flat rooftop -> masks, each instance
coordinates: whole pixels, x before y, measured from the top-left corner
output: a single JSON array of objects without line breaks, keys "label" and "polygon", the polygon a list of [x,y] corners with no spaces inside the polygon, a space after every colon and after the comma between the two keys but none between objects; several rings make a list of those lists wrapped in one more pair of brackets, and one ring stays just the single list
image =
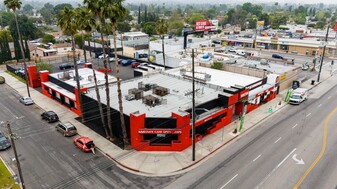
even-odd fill
[{"label": "flat rooftop", "polygon": [[[170,117],[172,112],[176,113],[180,115],[185,115],[188,113],[184,111],[192,107],[192,84],[190,80],[175,76],[161,73],[156,74],[140,78],[136,78],[132,80],[123,81],[121,84],[121,88],[122,92],[124,113],[128,115],[137,112],[141,113],[146,113],[146,116],[151,117]],[[148,90],[143,92],[143,96],[151,95],[153,97],[157,98],[162,102],[158,105],[154,106],[150,106],[143,103],[142,99],[129,101],[125,99],[130,89],[137,89],[141,81],[143,85],[156,85],[165,88],[169,89],[168,95],[163,96],[159,96],[152,93],[153,89]],[[227,96],[231,96],[230,94],[222,92],[222,88],[216,89],[210,88],[204,85],[200,84],[196,84],[195,88],[196,90],[195,100],[197,105],[204,103],[213,99],[218,98],[218,94],[226,95]],[[117,87],[115,83],[114,85],[110,85],[110,93],[111,105],[114,109],[118,110],[118,102]],[[102,103],[106,104],[106,93],[104,88],[100,88],[100,92],[101,98]],[[94,99],[97,99],[96,94],[94,90],[90,90],[86,95]]]},{"label": "flat rooftop", "polygon": [[[209,81],[206,81],[206,83],[216,86],[225,87],[223,88],[228,88],[235,85],[246,86],[247,86],[261,80],[261,78],[245,75],[231,72],[204,67],[199,66],[195,66],[195,78],[201,79],[203,80],[204,79],[206,74],[209,74],[211,77]],[[181,72],[180,74],[181,68],[177,68],[177,69],[168,70],[167,73],[173,75],[177,77],[182,77]],[[186,71],[185,75],[192,77],[191,66],[185,67]]]},{"label": "flat rooftop", "polygon": [[[90,88],[95,86],[95,84],[93,76],[93,70],[89,68],[80,68],[82,69],[78,69],[78,71],[80,78],[80,84],[82,87],[83,88]],[[49,74],[49,76],[53,77],[62,81],[74,87],[76,87],[76,80],[74,80],[75,72],[75,70],[68,70],[66,71],[54,73]],[[104,85],[105,83],[104,73],[100,72],[96,70],[96,76],[98,85]],[[114,77],[110,75],[108,75],[108,77],[109,83],[113,83],[117,81],[118,80]]]}]

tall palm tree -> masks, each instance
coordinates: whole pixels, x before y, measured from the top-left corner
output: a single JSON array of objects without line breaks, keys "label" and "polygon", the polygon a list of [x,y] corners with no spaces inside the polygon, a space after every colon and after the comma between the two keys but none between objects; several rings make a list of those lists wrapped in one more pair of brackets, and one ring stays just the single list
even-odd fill
[{"label": "tall palm tree", "polygon": [[[87,8],[87,7],[76,8],[75,10],[77,14],[76,15],[77,18],[76,19],[78,26],[81,28],[82,32],[82,43],[83,41],[83,30],[87,33],[91,33],[97,27],[97,23],[92,14]],[[105,133],[106,137],[110,136],[105,122],[103,109],[102,106],[100,94],[98,86],[96,73],[94,64],[92,64],[93,75],[95,84],[95,90],[98,103],[98,106],[100,114],[101,120]]]},{"label": "tall palm tree", "polygon": [[159,34],[162,40],[162,50],[163,56],[164,70],[165,68],[165,64],[166,66],[165,59],[164,42],[164,35],[167,34],[168,30],[168,24],[166,20],[165,19],[161,19],[156,22],[156,29],[155,27],[157,34]]},{"label": "tall palm tree", "polygon": [[79,7],[81,8],[76,8],[75,10],[78,23],[77,22],[78,27],[81,32],[82,40],[82,48],[84,52],[85,63],[86,61],[87,63],[86,49],[85,51],[84,44],[84,32],[90,32],[92,31],[92,27],[95,27],[96,25],[96,21],[93,17],[93,15],[89,11],[87,7]]},{"label": "tall palm tree", "polygon": [[27,91],[29,98],[30,96],[29,83],[29,78],[27,70],[26,60],[24,50],[23,52],[23,47],[21,35],[19,27],[17,18],[17,14],[16,11],[20,9],[22,4],[23,3],[19,0],[4,0],[4,4],[5,4],[7,8],[13,11],[16,24],[17,31],[19,40],[19,43],[20,49],[24,64],[25,76]]},{"label": "tall palm tree", "polygon": [[126,129],[123,110],[122,96],[121,89],[121,84],[119,68],[118,62],[117,51],[117,45],[116,40],[117,36],[116,32],[117,24],[117,20],[124,19],[126,19],[125,18],[127,14],[127,10],[122,4],[123,0],[105,0],[107,5],[107,13],[109,18],[111,22],[113,35],[114,42],[114,46],[115,64],[116,65],[115,70],[116,70],[117,86],[118,100],[120,117],[121,125],[123,136],[124,149],[130,149],[131,146],[130,146]]},{"label": "tall palm tree", "polygon": [[103,62],[105,70],[105,80],[106,80],[105,84],[107,107],[107,119],[109,130],[109,136],[110,140],[115,140],[112,130],[111,116],[110,103],[110,93],[107,68],[108,70],[106,56],[104,39],[103,34],[103,24],[102,20],[107,18],[106,17],[105,18],[106,14],[105,7],[108,5],[102,0],[84,0],[84,4],[87,4],[88,9],[93,13],[97,20],[99,24],[99,28],[101,35],[102,46],[103,56]]},{"label": "tall palm tree", "polygon": [[[67,6],[62,10],[61,10],[59,16],[58,14],[57,25],[64,31],[62,32],[67,33],[71,35],[72,44],[73,60],[75,69],[75,73],[77,89],[78,96],[79,98],[80,110],[83,111],[81,94],[80,89],[80,84],[78,70],[78,66],[76,62],[75,47],[74,35],[78,32],[78,28],[76,20],[76,14],[74,10],[70,10]],[[83,121],[83,115],[84,114],[80,115],[82,118],[82,123]]]}]

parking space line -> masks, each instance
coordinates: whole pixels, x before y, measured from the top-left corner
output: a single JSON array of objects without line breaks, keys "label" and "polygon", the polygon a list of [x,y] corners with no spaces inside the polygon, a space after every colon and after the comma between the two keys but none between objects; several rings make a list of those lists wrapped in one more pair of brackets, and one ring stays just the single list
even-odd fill
[{"label": "parking space line", "polygon": [[328,99],[329,99],[333,96],[329,96]]},{"label": "parking space line", "polygon": [[298,124],[296,124],[292,127],[293,130],[296,126],[297,127]]},{"label": "parking space line", "polygon": [[323,104],[319,104],[318,107],[321,107],[322,105]]},{"label": "parking space line", "polygon": [[310,113],[305,116],[307,117],[311,115],[312,114]]}]

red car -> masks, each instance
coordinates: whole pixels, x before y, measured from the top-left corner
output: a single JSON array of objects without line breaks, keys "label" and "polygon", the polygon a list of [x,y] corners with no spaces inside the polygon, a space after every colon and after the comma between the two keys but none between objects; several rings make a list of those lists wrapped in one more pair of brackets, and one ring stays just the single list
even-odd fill
[{"label": "red car", "polygon": [[93,152],[94,154],[94,150],[96,147],[92,140],[88,137],[82,136],[75,138],[73,142],[74,142],[75,146],[82,150],[82,151],[87,152]]},{"label": "red car", "polygon": [[131,65],[132,68],[135,68],[141,64],[138,62],[133,62]]}]

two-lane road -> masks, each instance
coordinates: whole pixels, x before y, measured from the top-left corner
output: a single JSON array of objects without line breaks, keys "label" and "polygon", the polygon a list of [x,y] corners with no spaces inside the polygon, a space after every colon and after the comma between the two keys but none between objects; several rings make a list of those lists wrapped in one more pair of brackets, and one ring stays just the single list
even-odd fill
[{"label": "two-lane road", "polygon": [[[312,98],[298,106],[287,106],[270,118],[265,121],[259,126],[246,134],[238,140],[227,145],[223,150],[211,157],[199,167],[186,174],[169,185],[167,188],[212,188],[216,189],[233,188],[247,189],[252,188],[293,188],[299,181],[307,171],[308,173],[299,188],[335,188],[337,184],[336,166],[337,162],[336,156],[337,132],[336,122],[337,112],[330,113],[337,107],[337,101],[333,100],[337,93],[337,87],[334,87],[328,92],[320,98]],[[325,152],[322,157],[315,166],[312,165],[319,155],[322,148],[324,136],[324,128],[327,123],[327,144]],[[326,121],[329,114],[331,114],[330,119]],[[311,171],[308,172],[309,167],[313,167]]]}]

